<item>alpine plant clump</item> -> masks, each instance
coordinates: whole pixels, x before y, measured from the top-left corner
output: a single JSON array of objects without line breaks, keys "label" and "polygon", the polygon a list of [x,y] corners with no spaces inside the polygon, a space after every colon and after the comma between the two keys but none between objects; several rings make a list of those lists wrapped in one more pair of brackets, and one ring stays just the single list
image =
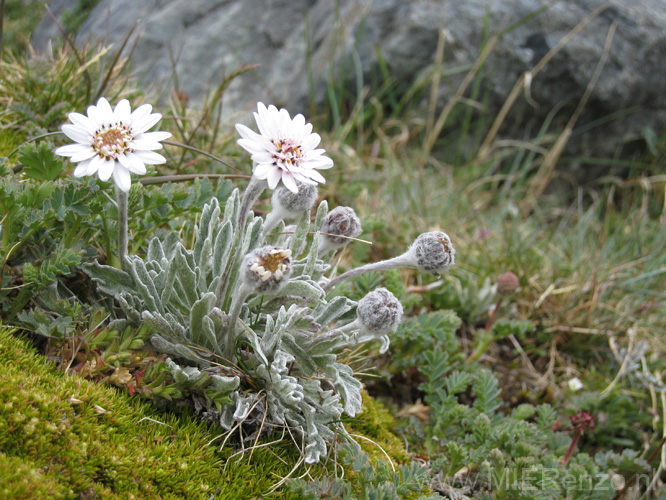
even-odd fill
[{"label": "alpine plant clump", "polygon": [[[329,212],[326,200],[319,203],[311,218],[318,195],[316,184],[325,182],[318,170],[333,166],[323,149],[315,149],[321,139],[300,114],[291,119],[287,111],[260,104],[255,115],[260,135],[239,124],[240,145],[250,152],[254,166],[252,179],[243,194],[236,188],[222,208],[215,197],[203,207],[192,247],[175,233],[150,239],[146,255],[126,255],[122,269],[93,263],[85,268],[102,292],[114,298],[118,306],[116,327],[145,325],[152,330],[151,343],[155,349],[170,356],[165,363],[172,379],[193,399],[198,412],[230,431],[239,430],[242,439],[255,440],[260,433],[287,427],[308,463],[319,462],[338,436],[352,440],[341,423],[343,413],[352,418],[362,410],[361,384],[350,367],[337,358],[344,349],[378,341],[380,352],[385,353],[404,313],[400,301],[384,287],[370,292],[358,302],[341,295],[329,297],[327,291],[346,278],[365,272],[400,267],[413,267],[438,274],[454,263],[454,249],[448,236],[442,232],[426,233],[403,256],[352,270],[332,278],[328,259],[362,232],[360,220],[351,208],[341,206]],[[273,211],[264,218],[253,215],[252,206],[266,188],[274,189],[272,199]],[[119,114],[130,116],[122,103]],[[296,223],[289,231],[285,228],[286,221]],[[145,127],[153,122],[138,122]]]}]

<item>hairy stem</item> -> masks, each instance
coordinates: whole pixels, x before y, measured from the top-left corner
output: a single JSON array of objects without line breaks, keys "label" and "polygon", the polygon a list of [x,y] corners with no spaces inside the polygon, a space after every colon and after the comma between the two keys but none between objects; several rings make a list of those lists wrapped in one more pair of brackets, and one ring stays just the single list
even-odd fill
[{"label": "hairy stem", "polygon": [[128,193],[116,187],[117,204],[118,212],[118,255],[120,262],[120,266],[123,271],[128,272],[127,258],[128,250]]},{"label": "hairy stem", "polygon": [[402,255],[391,259],[365,265],[348,271],[331,280],[322,287],[324,291],[328,291],[336,285],[345,280],[364,273],[374,271],[384,271],[396,268],[405,267],[411,267],[411,263],[405,255]]}]

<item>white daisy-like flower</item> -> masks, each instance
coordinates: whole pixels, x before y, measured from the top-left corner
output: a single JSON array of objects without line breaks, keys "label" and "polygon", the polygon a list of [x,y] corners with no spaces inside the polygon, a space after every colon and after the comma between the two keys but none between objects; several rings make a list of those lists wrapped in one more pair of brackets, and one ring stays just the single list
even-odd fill
[{"label": "white daisy-like flower", "polygon": [[568,384],[569,389],[573,392],[575,392],[583,388],[584,386],[580,379],[579,379],[575,377],[573,378],[568,380],[567,384]]},{"label": "white daisy-like flower", "polygon": [[286,109],[278,109],[272,105],[266,106],[259,101],[258,110],[254,114],[260,135],[240,123],[235,126],[241,137],[237,143],[250,153],[254,164],[253,175],[257,179],[266,180],[271,189],[275,189],[280,181],[292,192],[298,193],[297,181],[313,185],[325,183],[325,179],[317,170],[333,167],[333,160],[323,155],[325,150],[317,147],[321,139],[320,135],[312,132],[312,124],[306,123],[303,114],[297,114],[292,120]]},{"label": "white daisy-like flower", "polygon": [[72,124],[62,125],[62,132],[77,143],[56,148],[56,154],[69,157],[70,161],[79,163],[73,172],[75,177],[97,174],[102,181],[107,181],[113,176],[114,181],[119,188],[125,192],[129,191],[131,185],[130,172],[140,175],[146,174],[146,164],[165,164],[165,157],[153,151],[163,148],[160,142],[171,137],[171,133],[162,131],[146,132],[162,118],[160,113],[151,113],[153,107],[149,104],[140,105],[133,113],[128,100],[122,99],[113,110],[106,98],[100,98],[96,106],[92,105],[87,108],[87,115],[73,112],[68,115]]}]

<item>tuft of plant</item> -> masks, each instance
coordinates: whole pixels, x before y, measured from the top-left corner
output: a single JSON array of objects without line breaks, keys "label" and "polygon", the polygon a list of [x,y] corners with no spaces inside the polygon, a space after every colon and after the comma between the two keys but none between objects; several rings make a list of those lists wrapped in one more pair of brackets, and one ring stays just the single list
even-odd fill
[{"label": "tuft of plant", "polygon": [[[98,284],[99,290],[117,301],[116,319],[111,326],[121,331],[130,326],[146,326],[154,332],[149,341],[156,350],[170,356],[166,361],[173,380],[185,394],[191,394],[199,411],[229,431],[238,430],[245,439],[256,439],[265,431],[286,427],[301,449],[305,463],[319,462],[338,435],[353,440],[341,422],[344,413],[353,418],[362,410],[361,384],[350,366],[338,360],[339,353],[373,341],[380,341],[380,354],[386,351],[403,315],[402,303],[386,288],[376,288],[357,301],[340,294],[327,298],[327,291],[347,279],[362,273],[408,266],[434,273],[445,272],[454,262],[455,251],[447,234],[437,231],[423,234],[399,257],[353,269],[336,277],[327,277],[333,252],[361,234],[360,222],[352,209],[341,206],[329,212],[327,201],[321,201],[311,222],[311,210],[317,194],[304,186],[324,179],[314,168],[328,168],[332,162],[318,149],[306,156],[319,139],[299,114],[291,124],[286,111],[260,105],[257,120],[262,134],[277,133],[281,139],[272,139],[273,157],[258,152],[269,141],[239,124],[240,145],[252,152],[256,170],[243,196],[236,188],[222,208],[215,197],[205,205],[196,226],[191,248],[173,231],[150,239],[146,256],[120,253],[121,269],[94,262],[83,265],[85,272]],[[274,199],[279,216],[256,217],[250,210],[267,185],[276,189]],[[287,230],[282,217],[298,218],[293,229]],[[276,168],[280,162],[290,163],[291,168]],[[293,132],[303,126],[303,134]]]}]

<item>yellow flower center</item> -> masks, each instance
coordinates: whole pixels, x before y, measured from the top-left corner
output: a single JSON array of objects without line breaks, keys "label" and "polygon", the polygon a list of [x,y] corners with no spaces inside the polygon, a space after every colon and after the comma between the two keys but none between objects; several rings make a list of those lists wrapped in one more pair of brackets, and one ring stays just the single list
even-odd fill
[{"label": "yellow flower center", "polygon": [[285,170],[289,171],[291,166],[298,167],[303,156],[303,153],[300,145],[297,144],[291,139],[278,140],[274,139],[272,141],[276,148],[272,155],[273,159],[275,165]]},{"label": "yellow flower center", "polygon": [[102,158],[106,160],[116,160],[119,155],[129,151],[133,151],[129,144],[133,139],[131,128],[121,123],[105,124],[101,128],[97,129],[94,135],[92,145],[93,150]]}]

